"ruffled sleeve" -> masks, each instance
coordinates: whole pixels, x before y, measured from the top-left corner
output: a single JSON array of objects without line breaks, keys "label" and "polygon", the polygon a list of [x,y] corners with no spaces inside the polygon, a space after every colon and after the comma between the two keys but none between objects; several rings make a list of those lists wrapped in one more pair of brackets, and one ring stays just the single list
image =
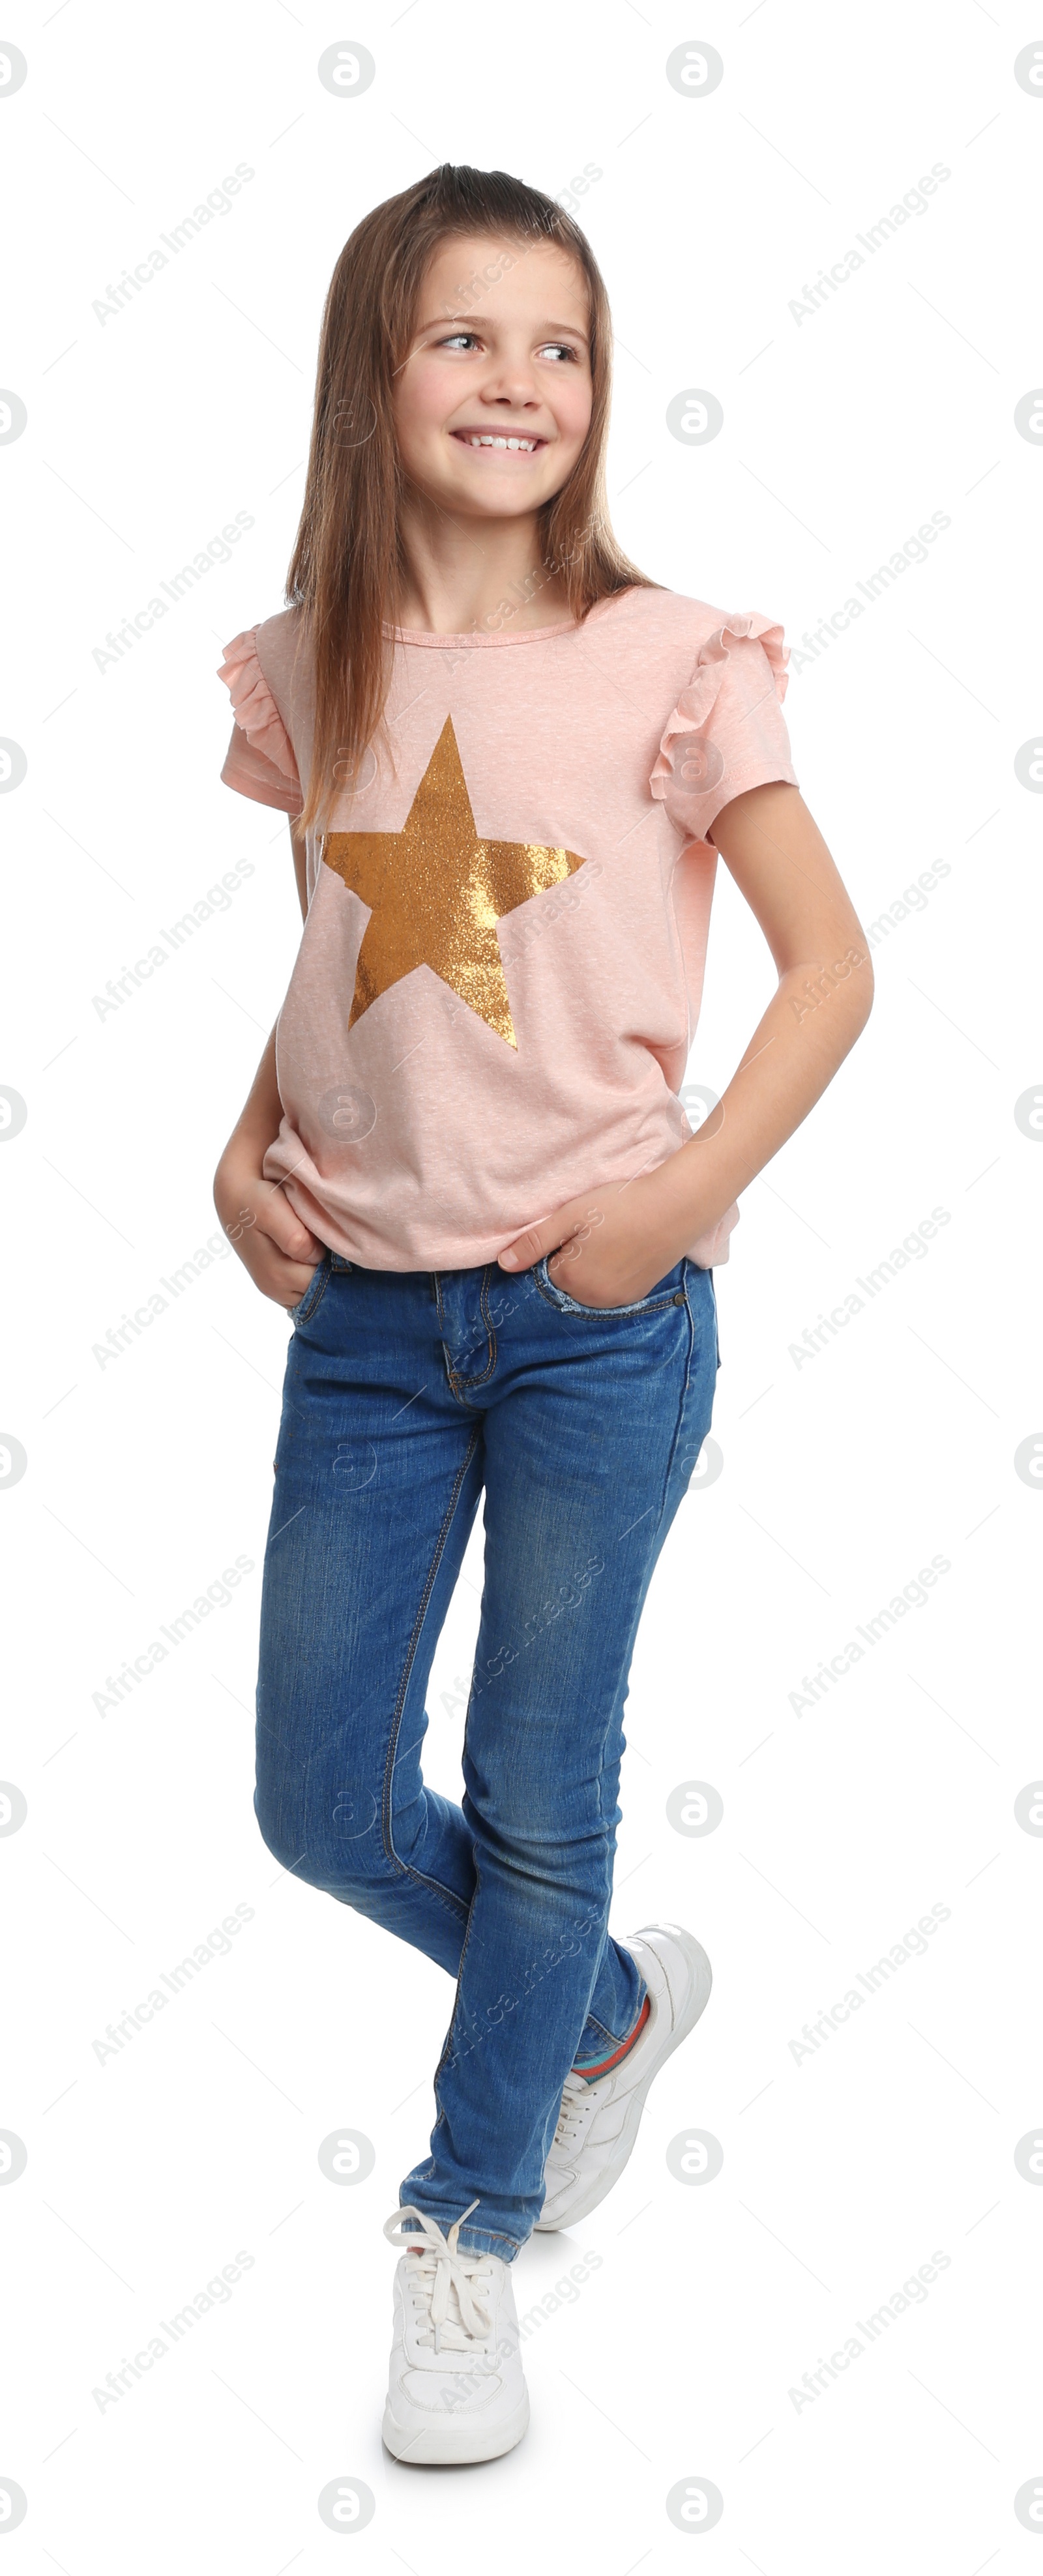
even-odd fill
[{"label": "ruffled sleeve", "polygon": [[757,785],[783,781],[797,786],[787,729],[781,710],[788,683],[788,652],[781,625],[753,612],[727,617],[702,644],[690,678],[666,724],[649,782],[651,792],[687,839],[710,839],[713,820],[735,796]]},{"label": "ruffled sleeve", "polygon": [[235,726],[221,775],[223,782],[248,797],[296,817],[302,809],[303,795],[293,747],[257,656],[257,627],[238,634],[224,649],[218,675],[228,688],[235,714]]}]

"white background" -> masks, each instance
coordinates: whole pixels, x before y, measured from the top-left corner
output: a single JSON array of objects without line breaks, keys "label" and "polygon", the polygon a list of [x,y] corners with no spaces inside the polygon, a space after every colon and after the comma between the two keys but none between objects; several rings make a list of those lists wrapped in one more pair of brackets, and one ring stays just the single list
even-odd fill
[{"label": "white background", "polygon": [[[1040,1081],[1038,807],[1013,764],[1041,722],[1035,536],[1043,458],[1013,418],[1038,376],[1038,176],[1043,107],[1012,71],[1038,20],[974,0],[857,12],[740,0],[689,15],[643,0],[522,12],[429,0],[341,15],[300,0],[185,0],[174,14],[70,0],[7,18],[29,77],[1,101],[9,326],[0,371],[29,420],[0,454],[8,583],[0,730],[29,760],[6,804],[4,1081],[29,1107],[0,1164],[9,1201],[3,1418],[29,1463],[0,1501],[9,1542],[8,1707],[1,1769],[29,1810],[2,1844],[12,1985],[0,2122],[26,2143],[26,2171],[0,2193],[7,2383],[0,2472],[29,2498],[24,2521],[1,2531],[4,2571],[323,2570],[352,2549],[381,2570],[596,2563],[803,2576],[942,2566],[950,2576],[1043,2563],[1013,2497],[1043,2470],[1038,2326],[1043,2195],[1015,2169],[1014,2146],[1043,2119],[1038,1969],[1042,1845],[1013,1815],[1042,1760],[1031,1586],[1042,1498],[1013,1455],[1042,1425],[1033,1198],[1043,1158],[1013,1108]],[[535,2238],[517,2267],[526,2312],[591,2247],[602,2268],[527,2337],[533,2428],[508,2461],[463,2473],[400,2469],[379,2445],[393,2257],[379,2230],[426,2138],[451,1989],[441,1971],[276,1869],[252,1818],[252,1702],[259,1584],[287,1326],[227,1256],[103,1368],[93,1347],[215,1231],[210,1176],[286,987],[299,929],[285,822],[218,784],[230,719],[214,671],[223,641],[278,608],[302,493],[318,322],[331,265],[360,215],[442,159],[505,167],[556,194],[594,164],[580,212],[606,274],[619,337],[609,488],[623,546],[670,587],[810,633],[937,511],[951,521],[928,554],[792,676],[786,708],[799,782],[868,923],[938,858],[949,876],[875,942],[876,1012],[824,1104],[746,1197],[720,1294],[719,1478],[692,1487],[658,1572],[633,1674],[614,1929],[676,1916],[705,1940],[717,1977],[705,2023],[660,2078],[623,2182],[572,2239]],[[761,938],[724,878],[691,1079],[722,1089],[772,985]],[[476,1542],[435,1662],[430,1775],[454,1791],[480,1575]],[[240,857],[255,874],[167,967],[102,1019],[92,999]],[[255,522],[231,557],[103,672],[91,654],[239,510]],[[254,1910],[226,1956],[104,2061],[91,2044],[238,1904]],[[91,2393],[243,2248],[254,2266],[151,2372],[102,2410]],[[789,2042],[936,1904],[949,1918],[854,2019],[797,2061]],[[91,307],[241,161],[254,171],[232,205],[110,319]],[[231,1601],[120,1697],[106,1683],[240,1555],[254,1567]],[[937,1554],[950,1570],[859,1662],[799,1711],[790,1697]],[[788,307],[937,162],[950,177],[815,313]],[[807,2405],[789,2393],[940,2248],[949,2268]],[[950,1220],[814,1358],[792,1347],[937,1206]],[[316,2150],[340,2123],[373,2140],[376,2170],[354,2189],[324,2179]],[[673,2180],[664,2151],[687,2123],[721,2140],[723,2171],[700,2189]],[[725,425],[704,448],[671,437],[666,405],[689,386],[716,392]],[[322,50],[353,38],[377,63],[365,95],[334,97],[316,77]],[[679,95],[664,74],[671,49],[703,38],[725,63],[713,95]],[[674,1832],[665,1801],[689,1779],[717,1787],[724,1819],[706,1839]],[[316,2499],[337,2478],[364,2480],[377,2504],[364,2532],[328,2528]],[[705,2477],[725,2499],[712,2531],[670,2522],[668,2491]]]}]

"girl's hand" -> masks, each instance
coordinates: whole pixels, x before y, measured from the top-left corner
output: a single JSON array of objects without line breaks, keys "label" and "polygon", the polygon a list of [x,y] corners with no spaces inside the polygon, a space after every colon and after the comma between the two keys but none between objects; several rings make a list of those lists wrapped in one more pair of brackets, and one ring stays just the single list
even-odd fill
[{"label": "girl's hand", "polygon": [[[326,1248],[294,1212],[281,1187],[264,1178],[264,1153],[279,1131],[282,1109],[276,1070],[276,1030],[271,1031],[248,1100],[220,1160],[214,1182],[214,1200],[224,1231],[261,1292],[287,1309],[299,1303]],[[302,914],[306,909],[303,851],[294,849]]]},{"label": "girl's hand", "polygon": [[499,1265],[509,1271],[530,1267],[548,1253],[548,1277],[580,1303],[596,1308],[630,1304],[642,1299],[677,1263],[699,1228],[678,1204],[668,1165],[661,1168],[622,1187],[616,1183],[569,1201],[546,1220],[528,1229],[500,1253]]},{"label": "girl's hand", "polygon": [[220,1160],[214,1181],[214,1200],[224,1231],[261,1292],[287,1309],[300,1301],[326,1248],[294,1212],[281,1187],[264,1178],[262,1167],[267,1141],[259,1131],[240,1125],[234,1132]]},{"label": "girl's hand", "polygon": [[630,1183],[612,1184],[575,1199],[516,1238],[500,1255],[501,1267],[518,1271],[551,1252],[547,1270],[556,1285],[592,1307],[638,1302],[676,1265],[689,1245],[703,1238],[794,1132],[824,1090],[865,1024],[873,992],[870,948],[821,835],[795,786],[779,781],[740,793],[715,817],[713,840],[764,932],[779,976],[777,987],[721,1100],[696,1132],[661,1164]]}]

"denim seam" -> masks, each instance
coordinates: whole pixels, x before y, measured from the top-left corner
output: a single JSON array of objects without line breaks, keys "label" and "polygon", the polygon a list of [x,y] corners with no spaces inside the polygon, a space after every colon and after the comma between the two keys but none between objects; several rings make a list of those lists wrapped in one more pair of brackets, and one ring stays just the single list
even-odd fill
[{"label": "denim seam", "polygon": [[486,1369],[476,1376],[461,1377],[454,1368],[446,1349],[447,1376],[450,1389],[456,1399],[472,1411],[477,1412],[477,1408],[469,1404],[467,1391],[485,1385],[491,1377],[495,1369],[497,1356],[494,1344],[491,1344],[491,1356]]},{"label": "denim seam", "polygon": [[[601,2031],[614,2048],[622,2046],[633,2034],[644,2007],[644,2001],[648,1991],[646,1983],[637,1969],[640,1987],[640,1998],[633,2018],[627,2030],[621,2033],[613,2033],[593,2014],[588,2014],[588,2022],[597,2030]],[[632,1953],[627,1952],[627,1956],[632,1958]],[[637,1968],[637,1962],[633,1961],[633,1965]]]},{"label": "denim seam", "polygon": [[[438,2122],[443,2117],[438,2095],[438,2083],[453,2051],[454,2028],[459,2006],[462,1980],[475,1913],[475,1904],[480,1882],[479,1864],[472,1844],[472,1854],[475,1872],[475,1889],[468,1915],[458,1968],[451,2014],[442,2051],[434,2073],[433,2084],[438,2111]],[[471,1700],[469,1696],[465,1719],[461,1761],[466,1780],[467,1745]]]},{"label": "denim seam", "polygon": [[[475,1912],[474,1897],[468,1914],[454,1992],[453,2006],[442,2051],[434,2072],[433,2087],[437,2104],[439,2079],[453,2052],[453,2036],[455,2022],[459,2005],[461,1984]],[[475,1859],[475,1898],[478,1892],[480,1873]],[[439,2102],[438,2119],[443,2116]],[[466,1756],[466,1719],[464,1752]]]},{"label": "denim seam", "polygon": [[[695,1340],[695,1325],[687,1290],[687,1267],[686,1263],[686,1288],[684,1301],[688,1330],[688,1347],[683,1385],[677,1410],[677,1418],[664,1473],[660,1499],[656,1519],[656,1532],[657,1536],[668,1505],[671,1479],[683,1431],[685,1407],[690,1388],[691,1366]],[[644,1609],[644,1598],[629,1642],[628,1657],[632,1654],[637,1631]]]},{"label": "denim seam", "polygon": [[[448,1382],[455,1400],[472,1410],[464,1390],[485,1385],[494,1373],[497,1361],[497,1348],[494,1328],[488,1305],[489,1265],[483,1271],[480,1299],[481,1313],[487,1329],[489,1355],[486,1367],[482,1372],[463,1377],[454,1367],[448,1347],[443,1339]],[[438,1300],[440,1322],[444,1323],[444,1313],[442,1308],[439,1281]]]},{"label": "denim seam", "polygon": [[[695,1329],[689,1294],[689,1262],[686,1256],[684,1282],[685,1302],[689,1331],[689,1344],[685,1375],[684,1398],[686,1399],[690,1390],[692,1361],[695,1344]],[[716,1324],[715,1326],[715,1353],[716,1351]]]},{"label": "denim seam", "polygon": [[588,2023],[614,2045],[620,2045],[628,2033],[614,2034],[600,2021],[599,2017],[588,2013]]},{"label": "denim seam", "polygon": [[489,1308],[488,1297],[490,1278],[490,1266],[486,1265],[483,1274],[479,1303],[487,1329],[490,1358],[487,1367],[481,1378],[465,1381],[469,1384],[482,1384],[494,1372],[497,1360],[497,1346],[494,1322]]},{"label": "denim seam", "polygon": [[659,1516],[660,1522],[666,1509],[670,1486],[670,1481],[682,1433],[685,1408],[691,1385],[691,1373],[695,1342],[695,1323],[687,1290],[687,1272],[686,1268],[685,1308],[688,1331],[688,1348],[685,1365],[684,1381],[674,1434],[667,1463]]},{"label": "denim seam", "polygon": [[428,1888],[440,1898],[454,1914],[468,1918],[469,1911],[457,1895],[401,1858],[394,1848],[393,1833],[392,1780],[403,1713],[415,1657],[435,1580],[466,1476],[477,1446],[478,1429],[476,1425],[454,1484],[429,1568],[406,1656],[390,1732],[385,1768],[382,1825],[385,1854],[401,1874]]}]

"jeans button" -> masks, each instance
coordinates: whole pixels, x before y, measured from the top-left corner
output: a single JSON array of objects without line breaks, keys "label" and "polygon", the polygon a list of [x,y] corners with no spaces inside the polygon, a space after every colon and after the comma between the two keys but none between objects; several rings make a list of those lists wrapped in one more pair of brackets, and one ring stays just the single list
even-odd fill
[{"label": "jeans button", "polygon": [[677,1306],[683,1306],[687,1303],[685,1291],[679,1291],[674,1294],[672,1302]]}]

